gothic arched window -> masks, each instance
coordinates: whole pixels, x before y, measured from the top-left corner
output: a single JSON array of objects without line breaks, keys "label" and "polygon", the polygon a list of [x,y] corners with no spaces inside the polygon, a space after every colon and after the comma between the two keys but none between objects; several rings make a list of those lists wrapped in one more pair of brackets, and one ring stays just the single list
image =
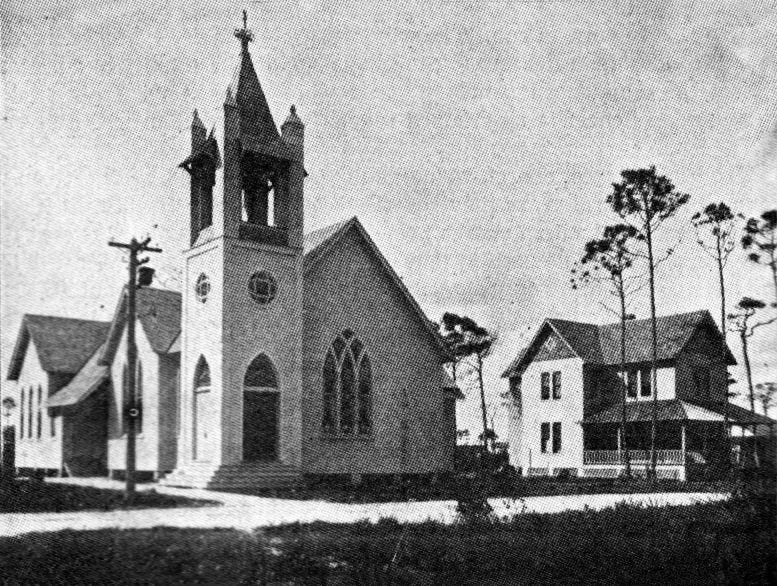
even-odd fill
[{"label": "gothic arched window", "polygon": [[195,368],[194,383],[195,390],[209,390],[211,383],[211,379],[209,365],[203,356],[201,355]]},{"label": "gothic arched window", "polygon": [[372,407],[371,402],[372,380],[371,363],[362,343],[351,330],[346,329],[332,342],[324,360],[323,375],[323,409],[322,426],[325,433],[348,435],[368,435],[372,429]]},{"label": "gothic arched window", "polygon": [[270,359],[265,354],[260,354],[253,359],[246,372],[244,379],[244,390],[259,390],[272,389],[274,390],[278,388],[277,375]]}]

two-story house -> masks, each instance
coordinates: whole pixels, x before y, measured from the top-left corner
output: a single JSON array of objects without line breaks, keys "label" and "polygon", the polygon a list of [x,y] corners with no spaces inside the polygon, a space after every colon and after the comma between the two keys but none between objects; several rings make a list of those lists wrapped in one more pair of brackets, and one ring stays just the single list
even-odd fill
[{"label": "two-story house", "polygon": [[626,325],[625,348],[625,369],[621,370],[621,323],[598,325],[547,318],[532,339],[501,375],[509,380],[511,417],[509,433],[511,462],[526,475],[557,475],[563,472],[579,476],[614,477],[622,473],[627,457],[637,475],[643,473],[649,464],[654,412],[656,421],[657,476],[667,478],[685,479],[689,465],[712,466],[727,460],[726,424],[743,428],[758,425],[771,426],[776,421],[726,402],[728,366],[737,363],[708,311],[657,317],[658,342],[656,384],[651,381],[651,320],[629,320]]}]

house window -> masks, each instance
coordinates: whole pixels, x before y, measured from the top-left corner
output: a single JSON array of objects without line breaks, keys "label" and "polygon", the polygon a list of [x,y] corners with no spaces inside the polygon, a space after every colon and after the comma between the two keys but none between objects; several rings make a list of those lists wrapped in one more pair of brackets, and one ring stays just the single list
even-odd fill
[{"label": "house window", "polygon": [[362,343],[351,330],[346,330],[332,342],[325,358],[323,370],[323,407],[322,428],[325,433],[348,435],[368,435],[372,429],[372,409],[371,396],[372,380],[371,363]]},{"label": "house window", "polygon": [[544,371],[541,375],[541,400],[548,400],[550,397],[550,373]]},{"label": "house window", "polygon": [[19,437],[21,440],[24,436],[25,426],[25,389],[22,388],[21,391],[20,409],[19,413],[20,417],[19,432]]},{"label": "house window", "polygon": [[552,375],[552,381],[553,399],[557,400],[561,398],[561,371],[555,371]]},{"label": "house window", "polygon": [[50,434],[51,438],[56,436],[56,419],[54,415],[49,411]]},{"label": "house window", "polygon": [[698,395],[708,395],[710,386],[710,375],[709,370],[703,368],[694,370],[694,383],[697,396]]},{"label": "house window", "polygon": [[630,398],[637,398],[638,371],[634,370],[629,370],[626,374],[626,380],[627,396]]},{"label": "house window", "polygon": [[548,453],[548,443],[550,439],[550,423],[541,423],[541,453]]},{"label": "house window", "polygon": [[552,425],[552,449],[553,453],[559,453],[561,450],[561,422],[554,422]]},{"label": "house window", "polygon": [[38,407],[36,415],[37,422],[36,438],[40,439],[42,435],[42,412],[43,408],[42,403],[42,389],[41,385],[38,385],[37,401]]},{"label": "house window", "polygon": [[652,393],[651,388],[651,368],[644,368],[640,370],[640,395],[643,397],[650,397]]}]

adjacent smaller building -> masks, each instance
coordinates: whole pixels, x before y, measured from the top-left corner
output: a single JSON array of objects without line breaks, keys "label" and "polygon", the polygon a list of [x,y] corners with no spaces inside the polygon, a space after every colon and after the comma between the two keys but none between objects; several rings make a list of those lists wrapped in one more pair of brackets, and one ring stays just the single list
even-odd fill
[{"label": "adjacent smaller building", "polygon": [[[622,473],[627,455],[635,473],[643,473],[649,465],[654,396],[651,381],[651,320],[630,320],[626,326],[625,372],[621,373],[621,323],[599,325],[548,318],[501,376],[509,380],[511,418],[509,433],[511,462],[526,475],[555,475],[566,473],[579,476],[614,477]],[[656,412],[657,476],[685,480],[690,469],[712,469],[728,462],[726,425],[744,427],[765,425],[771,428],[775,421],[726,402],[728,366],[737,363],[708,311],[657,317],[658,349]]]}]

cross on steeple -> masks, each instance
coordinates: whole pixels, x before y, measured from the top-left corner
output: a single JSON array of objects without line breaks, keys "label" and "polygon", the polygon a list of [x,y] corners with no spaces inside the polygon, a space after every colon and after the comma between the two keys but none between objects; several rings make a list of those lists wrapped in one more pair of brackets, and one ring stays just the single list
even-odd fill
[{"label": "cross on steeple", "polygon": [[243,53],[248,53],[248,43],[253,41],[253,34],[247,27],[247,12],[243,10],[243,29],[235,29],[234,36],[240,40]]}]

